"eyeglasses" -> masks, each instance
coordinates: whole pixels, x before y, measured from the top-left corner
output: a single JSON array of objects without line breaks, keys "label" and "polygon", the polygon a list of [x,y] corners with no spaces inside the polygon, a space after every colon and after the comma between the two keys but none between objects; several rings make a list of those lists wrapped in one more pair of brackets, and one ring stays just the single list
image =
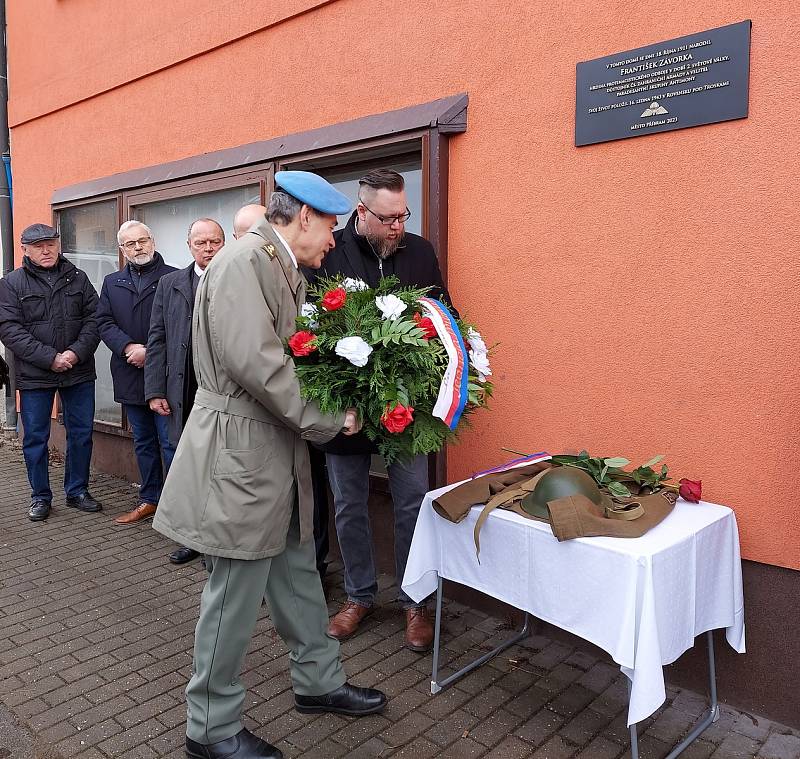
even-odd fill
[{"label": "eyeglasses", "polygon": [[120,246],[128,250],[134,250],[137,246],[142,247],[146,246],[151,239],[149,236],[126,242]]},{"label": "eyeglasses", "polygon": [[396,222],[403,225],[411,216],[411,211],[406,206],[406,213],[398,215],[386,216],[378,214],[373,211],[359,198],[359,203],[370,213],[377,218],[382,225],[390,226]]}]

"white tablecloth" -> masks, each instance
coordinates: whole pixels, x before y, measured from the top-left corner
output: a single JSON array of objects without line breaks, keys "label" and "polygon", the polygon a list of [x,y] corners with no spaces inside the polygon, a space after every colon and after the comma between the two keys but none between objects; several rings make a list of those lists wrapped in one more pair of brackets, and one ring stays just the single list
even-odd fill
[{"label": "white tablecloth", "polygon": [[672,662],[693,645],[696,636],[711,629],[725,628],[727,641],[739,653],[745,652],[744,615],[739,542],[735,515],[729,508],[709,503],[690,504],[680,499],[671,513],[663,522],[638,539],[594,537],[557,542],[548,525],[497,508],[481,530],[481,561],[477,562],[472,530],[482,508],[474,507],[464,521],[456,525],[435,514],[431,499],[455,485],[428,492],[419,514],[402,588],[412,598],[419,601],[436,591],[438,576],[469,586],[588,640],[607,651],[630,679],[632,687],[628,716],[628,725],[650,716],[666,699],[662,666]]}]

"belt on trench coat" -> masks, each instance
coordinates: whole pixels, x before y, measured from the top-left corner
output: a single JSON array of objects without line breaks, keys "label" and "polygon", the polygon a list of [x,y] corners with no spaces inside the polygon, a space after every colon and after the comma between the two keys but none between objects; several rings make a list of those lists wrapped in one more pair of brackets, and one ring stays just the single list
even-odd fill
[{"label": "belt on trench coat", "polygon": [[218,393],[202,388],[198,388],[194,400],[194,405],[232,415],[267,423],[276,426],[283,426],[264,406],[252,399],[245,397],[239,397]]}]

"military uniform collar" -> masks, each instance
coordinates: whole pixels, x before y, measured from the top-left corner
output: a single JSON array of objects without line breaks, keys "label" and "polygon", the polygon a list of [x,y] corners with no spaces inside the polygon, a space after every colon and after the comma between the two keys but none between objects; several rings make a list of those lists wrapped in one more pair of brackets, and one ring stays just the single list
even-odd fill
[{"label": "military uniform collar", "polygon": [[268,256],[278,258],[292,292],[297,294],[304,282],[293,253],[284,238],[265,220],[254,227],[249,231],[262,237],[266,242],[263,247]]}]

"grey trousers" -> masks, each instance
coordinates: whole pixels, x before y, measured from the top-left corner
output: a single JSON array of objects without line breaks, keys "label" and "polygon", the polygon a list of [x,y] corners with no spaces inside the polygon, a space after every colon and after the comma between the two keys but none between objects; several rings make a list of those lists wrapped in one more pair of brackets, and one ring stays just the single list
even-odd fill
[{"label": "grey trousers", "polygon": [[242,560],[205,556],[209,576],[202,593],[200,614],[195,633],[193,673],[186,690],[187,706],[187,737],[202,744],[210,744],[230,738],[243,728],[240,720],[245,690],[239,679],[244,657],[255,627],[263,598],[267,599],[275,628],[290,650],[290,670],[294,692],[301,695],[320,695],[331,692],[345,683],[346,678],[340,662],[338,641],[327,635],[328,614],[320,579],[315,566],[315,550],[313,540],[300,545],[298,515],[295,507],[285,550],[275,557],[259,560]]},{"label": "grey trousers", "polygon": [[[377,577],[368,506],[370,454],[337,455],[328,453],[326,457],[329,479],[334,497],[335,521],[340,549],[345,568],[344,581],[348,599],[363,606],[372,606],[377,592]],[[400,589],[405,570],[416,522],[424,495],[429,490],[428,461],[426,456],[421,455],[408,462],[399,461],[387,467],[394,514],[394,547],[396,580],[398,588],[398,599],[405,609],[419,606]]]}]

